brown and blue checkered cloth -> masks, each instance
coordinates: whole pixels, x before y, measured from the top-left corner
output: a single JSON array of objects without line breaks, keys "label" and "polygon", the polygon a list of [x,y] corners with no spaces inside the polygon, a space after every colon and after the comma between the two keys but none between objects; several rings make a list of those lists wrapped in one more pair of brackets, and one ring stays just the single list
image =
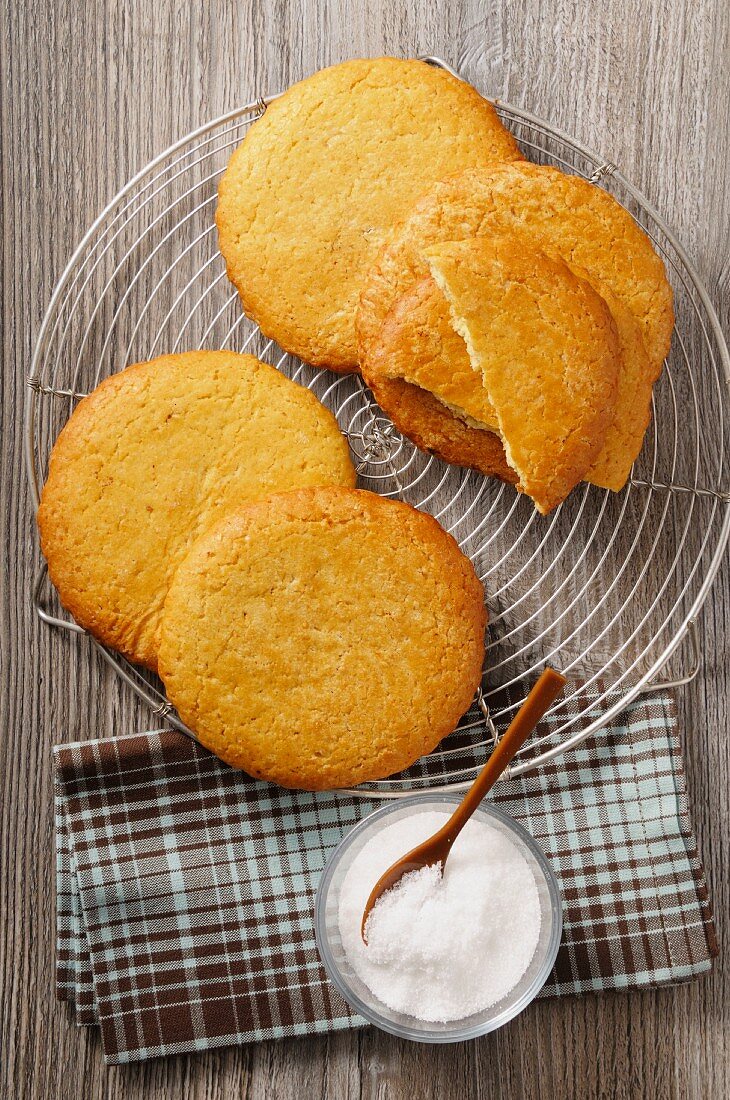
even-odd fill
[{"label": "brown and blue checkered cloth", "polygon": [[[341,793],[290,792],[248,779],[175,731],[163,731],[57,747],[56,752],[57,889],[57,995],[74,1006],[78,1023],[99,1025],[106,1061],[117,1063],[262,1039],[319,1033],[363,1025],[328,982],[317,955],[313,926],[314,895],[323,864],[343,834],[380,803]],[[561,882],[564,901],[564,933],[559,955],[543,996],[666,984],[691,979],[709,969],[717,947],[706,885],[690,823],[673,699],[663,696],[633,704],[620,721],[590,741],[534,773],[499,784],[492,797],[527,827],[543,848]]]}]

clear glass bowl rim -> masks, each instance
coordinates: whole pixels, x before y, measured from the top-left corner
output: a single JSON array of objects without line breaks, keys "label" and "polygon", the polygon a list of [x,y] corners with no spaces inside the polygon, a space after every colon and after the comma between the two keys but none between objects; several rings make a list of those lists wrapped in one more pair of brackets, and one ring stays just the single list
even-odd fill
[{"label": "clear glass bowl rim", "polygon": [[444,792],[423,792],[385,804],[366,816],[341,839],[325,866],[317,891],[315,903],[315,937],[320,956],[329,978],[351,1007],[372,1024],[393,1035],[422,1043],[449,1043],[470,1040],[497,1030],[519,1014],[539,994],[553,967],[562,935],[562,898],[556,876],[538,844],[526,829],[507,813],[485,800],[476,812],[476,816],[496,819],[528,849],[542,872],[549,895],[551,926],[544,948],[545,954],[532,982],[515,1001],[510,1003],[497,1015],[467,1026],[461,1021],[454,1021],[454,1029],[434,1031],[398,1024],[380,1013],[372,1003],[365,1002],[350,987],[342,975],[333,955],[326,931],[326,906],[330,885],[341,860],[353,843],[377,821],[408,808],[419,808],[429,804],[434,805],[457,806],[463,796]]}]

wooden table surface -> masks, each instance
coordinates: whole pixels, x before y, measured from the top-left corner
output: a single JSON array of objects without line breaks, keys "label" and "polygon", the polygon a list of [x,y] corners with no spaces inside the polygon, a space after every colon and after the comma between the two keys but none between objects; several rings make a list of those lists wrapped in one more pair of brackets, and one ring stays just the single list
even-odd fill
[{"label": "wooden table surface", "polygon": [[[276,1042],[124,1068],[105,1068],[97,1032],[77,1028],[69,1012],[53,1000],[54,919],[51,743],[150,727],[150,715],[91,648],[42,629],[29,610],[29,586],[39,558],[20,451],[24,380],[44,309],[73,246],[109,197],[152,156],[201,122],[342,58],[386,52],[406,56],[434,53],[456,65],[484,91],[542,115],[619,164],[678,232],[708,287],[727,333],[730,316],[730,7],[725,0],[360,0],[338,3],[321,0],[212,0],[200,4],[171,0],[9,0],[0,31],[3,252],[3,442],[0,514],[5,533],[2,574],[0,740],[2,797],[0,1007],[2,1013],[0,1095],[10,1097],[278,1098],[623,1097],[721,1098],[730,1095],[730,971],[723,954],[708,979],[679,989],[542,1002],[497,1034],[469,1044],[431,1049],[403,1043],[372,1030],[307,1041]],[[727,634],[729,576],[724,567],[700,624],[705,672],[680,698],[693,812],[725,947],[730,878]]]}]

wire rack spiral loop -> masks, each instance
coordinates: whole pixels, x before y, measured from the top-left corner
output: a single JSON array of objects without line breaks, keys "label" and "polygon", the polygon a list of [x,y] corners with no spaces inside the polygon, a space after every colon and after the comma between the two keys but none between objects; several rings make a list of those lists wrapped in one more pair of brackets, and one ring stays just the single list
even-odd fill
[{"label": "wire rack spiral loop", "polygon": [[[408,502],[432,513],[468,553],[485,588],[490,621],[484,677],[472,709],[437,751],[403,775],[359,789],[370,796],[396,797],[420,785],[455,788],[469,784],[545,663],[552,663],[569,677],[569,688],[511,766],[518,775],[581,743],[663,676],[666,687],[687,683],[701,666],[695,625],[730,536],[730,483],[727,463],[730,359],[711,301],[677,239],[615,165],[524,110],[498,102],[496,109],[530,159],[559,166],[610,190],[647,232],[666,265],[674,289],[677,324],[671,353],[655,390],[652,424],[628,485],[618,496],[583,484],[549,517],[541,517],[510,488],[437,461],[403,438],[376,405],[360,379],[316,370],[283,353],[243,316],[218,251],[213,217],[218,179],[249,126],[266,108],[271,96],[234,111],[186,136],[148,165],[123,188],[89,229],[60,279],[43,322],[28,378],[25,435],[30,488],[37,503],[53,442],[79,399],[108,375],[161,352],[200,347],[228,348],[257,354],[312,391],[333,411],[350,443],[361,487]],[[114,670],[163,718],[184,730],[156,677],[101,649]],[[52,594],[40,572],[32,596],[45,623],[79,632],[78,626],[48,609]],[[672,654],[688,638],[690,671],[670,671]]]}]

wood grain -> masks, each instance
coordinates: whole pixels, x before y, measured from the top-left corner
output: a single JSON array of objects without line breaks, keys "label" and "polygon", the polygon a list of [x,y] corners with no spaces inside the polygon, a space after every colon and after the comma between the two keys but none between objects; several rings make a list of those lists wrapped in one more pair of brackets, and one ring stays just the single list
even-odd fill
[{"label": "wood grain", "polygon": [[[538,1004],[496,1035],[475,1043],[434,1049],[406,1045],[373,1030],[316,1040],[272,1043],[126,1068],[105,1069],[96,1031],[77,1029],[68,1011],[53,1002],[53,838],[50,745],[55,741],[149,728],[150,716],[89,647],[42,630],[29,611],[29,589],[38,558],[21,454],[24,379],[45,306],[73,246],[107,200],[149,158],[202,121],[334,61],[361,54],[441,54],[487,92],[539,113],[618,163],[678,232],[709,288],[726,330],[730,321],[730,80],[730,9],[724,0],[424,0],[327,3],[323,0],[188,3],[175,0],[26,0],[8,0],[0,30],[3,361],[1,503],[4,544],[0,630],[0,757],[2,785],[0,991],[0,1095],[21,1098],[278,1098],[612,1097],[700,1098],[730,1096],[730,981],[723,955],[706,981],[673,990],[589,997]],[[721,940],[727,948],[730,873],[727,637],[730,579],[725,567],[700,622],[705,672],[680,698],[694,816],[714,898]]]}]

